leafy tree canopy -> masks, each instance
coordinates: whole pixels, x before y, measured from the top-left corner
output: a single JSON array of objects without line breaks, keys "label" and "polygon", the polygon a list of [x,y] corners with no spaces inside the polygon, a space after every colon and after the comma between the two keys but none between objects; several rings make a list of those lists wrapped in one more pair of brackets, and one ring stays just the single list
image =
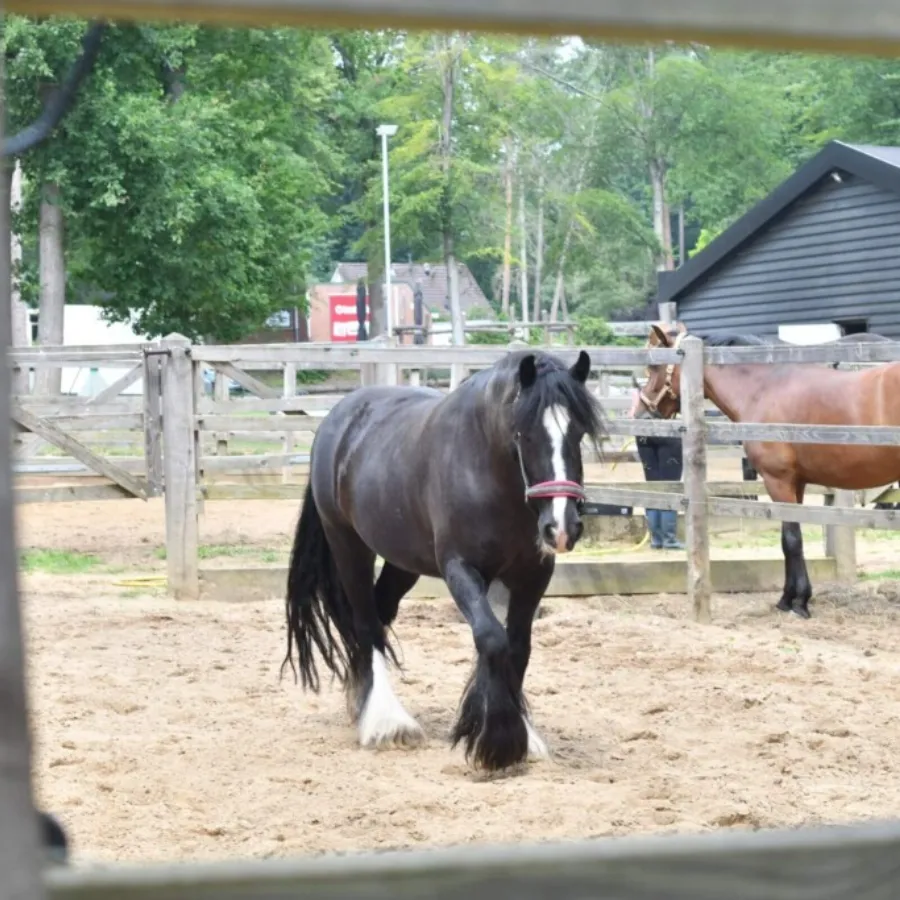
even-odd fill
[{"label": "leafy tree canopy", "polygon": [[[900,142],[899,68],[896,61],[717,50],[698,45],[618,46],[568,40],[418,33],[215,28],[187,25],[114,25],[105,30],[99,58],[67,116],[46,143],[20,156],[27,190],[15,224],[24,248],[23,294],[37,303],[38,205],[57,192],[64,211],[68,299],[100,303],[112,319],[129,320],[151,336],[177,330],[194,338],[239,341],[279,308],[305,304],[305,291],[343,259],[379,259],[382,247],[380,122],[400,127],[390,142],[392,258],[442,262],[450,240],[456,259],[468,265],[496,312],[505,282],[513,314],[521,317],[520,271],[527,273],[529,302],[597,324],[622,310],[643,306],[655,292],[657,272],[706,244],[831,138],[874,143]],[[3,25],[10,133],[34,121],[78,55],[88,23],[73,19],[7,16]],[[448,71],[453,76],[452,104],[446,105]]]}]

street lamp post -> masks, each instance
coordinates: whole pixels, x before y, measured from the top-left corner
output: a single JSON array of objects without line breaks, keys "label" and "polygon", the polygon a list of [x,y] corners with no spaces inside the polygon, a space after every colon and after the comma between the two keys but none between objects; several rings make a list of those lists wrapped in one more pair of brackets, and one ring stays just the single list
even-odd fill
[{"label": "street lamp post", "polygon": [[394,136],[398,129],[397,125],[383,124],[376,127],[376,133],[381,137],[382,147],[383,203],[384,232],[385,274],[385,297],[386,327],[388,338],[391,339],[393,335],[391,264],[390,225],[389,194],[388,157],[388,138]]}]

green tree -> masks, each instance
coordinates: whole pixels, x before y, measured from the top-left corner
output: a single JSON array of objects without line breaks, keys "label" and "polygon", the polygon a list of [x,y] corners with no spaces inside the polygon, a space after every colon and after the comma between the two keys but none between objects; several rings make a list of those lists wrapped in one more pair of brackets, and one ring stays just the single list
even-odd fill
[{"label": "green tree", "polygon": [[[329,224],[322,208],[339,166],[322,125],[335,74],[325,37],[292,29],[256,30],[218,29],[183,26],[158,28],[122,26],[110,29],[95,75],[57,136],[25,166],[31,186],[56,182],[66,220],[68,277],[82,295],[98,299],[112,319],[133,320],[138,329],[156,336],[176,329],[191,337],[237,340],[281,306],[302,303],[314,259],[329,237]],[[71,56],[71,44],[83,26],[23,20],[19,29],[7,37],[14,87],[32,84],[35,69],[53,71],[60,42]],[[34,100],[25,89],[13,92],[10,105],[16,118],[34,111]],[[34,215],[34,190],[22,216]]]}]

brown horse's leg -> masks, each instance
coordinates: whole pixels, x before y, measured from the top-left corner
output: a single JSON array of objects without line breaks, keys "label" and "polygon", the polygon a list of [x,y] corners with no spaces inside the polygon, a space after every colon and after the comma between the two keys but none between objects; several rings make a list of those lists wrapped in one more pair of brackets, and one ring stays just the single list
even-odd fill
[{"label": "brown horse's leg", "polygon": [[785,557],[786,579],[784,592],[777,606],[780,611],[791,611],[802,618],[808,619],[812,616],[807,606],[812,594],[812,586],[810,581],[803,551],[802,529],[799,523],[785,521],[782,525],[782,547]]},{"label": "brown horse's leg", "polygon": [[[807,619],[812,617],[807,606],[813,592],[803,552],[803,538],[800,524],[795,522],[782,522],[782,547],[785,563],[785,581],[782,595],[775,607],[782,612],[793,612],[802,618]],[[773,501],[803,504],[805,485],[798,485],[787,482],[771,480],[764,476],[768,493]]]}]

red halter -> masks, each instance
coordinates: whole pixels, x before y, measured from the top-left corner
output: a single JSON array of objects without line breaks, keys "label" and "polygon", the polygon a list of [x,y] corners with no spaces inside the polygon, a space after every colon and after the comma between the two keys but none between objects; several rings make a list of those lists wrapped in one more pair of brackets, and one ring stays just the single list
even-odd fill
[{"label": "red halter", "polygon": [[542,499],[565,498],[583,502],[587,495],[583,486],[576,482],[568,480],[551,480],[529,485],[521,451],[519,436],[517,434],[514,441],[525,490],[525,500]]}]

